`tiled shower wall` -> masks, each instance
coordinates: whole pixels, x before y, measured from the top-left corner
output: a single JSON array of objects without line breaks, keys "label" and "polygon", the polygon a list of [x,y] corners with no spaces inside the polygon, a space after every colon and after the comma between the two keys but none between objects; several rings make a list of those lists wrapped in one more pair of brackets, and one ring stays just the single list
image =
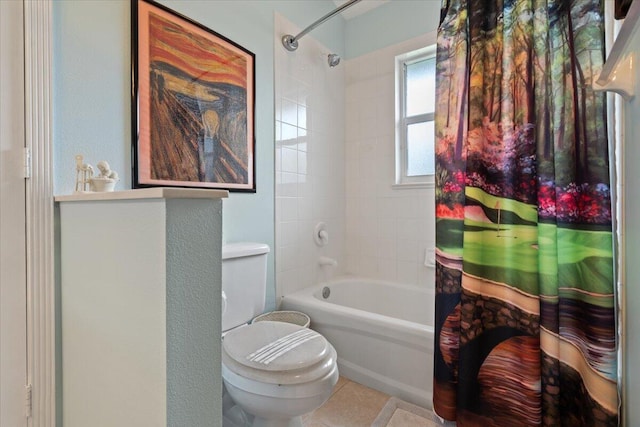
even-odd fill
[{"label": "tiled shower wall", "polygon": [[346,119],[345,142],[346,199],[346,272],[360,276],[403,283],[433,286],[434,268],[425,266],[425,256],[428,262],[432,260],[435,243],[435,205],[433,188],[400,188],[392,186],[395,181],[395,56],[435,43],[435,34],[429,34],[346,61]]},{"label": "tiled shower wall", "polygon": [[[296,52],[286,52],[279,39],[285,34],[297,34],[300,30],[280,15],[276,19],[275,61],[276,73],[276,295],[281,296],[343,274],[432,287],[434,270],[424,262],[432,260],[435,243],[434,188],[399,188],[393,185],[395,180],[395,56],[435,43],[434,35],[427,35],[348,60],[333,69],[327,65],[328,50],[310,36],[305,36]],[[314,227],[320,221],[325,222],[329,233],[329,245],[318,247],[313,240]],[[318,263],[319,256],[327,256],[338,260],[338,267],[321,267]]]},{"label": "tiled shower wall", "polygon": [[[300,41],[298,51],[286,52],[280,41],[283,34],[297,34],[300,30],[280,15],[276,15],[275,56],[276,166],[276,292],[278,297],[315,284],[333,276],[344,274],[345,208],[344,117],[344,68],[342,64],[334,68],[328,67],[327,56],[330,52],[308,34]],[[320,222],[326,223],[329,239],[327,246],[319,247],[313,240],[314,228]],[[337,266],[320,266],[318,261],[322,255],[339,261]]]}]

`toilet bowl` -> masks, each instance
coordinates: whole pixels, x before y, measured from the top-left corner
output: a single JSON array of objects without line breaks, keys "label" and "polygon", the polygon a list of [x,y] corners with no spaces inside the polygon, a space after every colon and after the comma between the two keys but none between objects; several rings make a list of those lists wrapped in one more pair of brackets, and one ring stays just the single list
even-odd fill
[{"label": "toilet bowl", "polygon": [[259,243],[230,243],[222,247],[222,374],[224,386],[223,403],[223,425],[246,427],[250,425],[264,427],[298,427],[302,425],[300,416],[316,409],[328,399],[338,379],[337,357],[335,350],[323,336],[305,327],[287,322],[264,320],[249,324],[257,316],[263,314],[265,307],[268,245]]},{"label": "toilet bowl", "polygon": [[253,416],[253,426],[267,427],[302,427],[301,416],[318,408],[329,398],[338,378],[335,349],[324,337],[313,330],[289,323],[269,321],[262,321],[253,324],[240,327],[226,333],[222,347],[222,375],[225,388],[235,403],[245,412]]}]

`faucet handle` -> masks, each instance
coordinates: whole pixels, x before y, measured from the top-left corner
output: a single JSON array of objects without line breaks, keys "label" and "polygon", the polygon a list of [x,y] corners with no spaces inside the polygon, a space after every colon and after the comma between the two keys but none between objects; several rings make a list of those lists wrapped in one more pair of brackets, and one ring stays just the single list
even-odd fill
[{"label": "faucet handle", "polygon": [[329,237],[328,232],[326,228],[326,224],[324,222],[320,222],[315,226],[314,233],[314,240],[317,245],[322,247],[327,245],[329,241]]}]

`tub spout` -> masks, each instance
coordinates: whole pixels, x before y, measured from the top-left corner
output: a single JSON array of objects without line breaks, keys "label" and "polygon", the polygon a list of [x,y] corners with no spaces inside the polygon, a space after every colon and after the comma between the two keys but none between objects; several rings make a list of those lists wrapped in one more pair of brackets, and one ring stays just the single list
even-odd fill
[{"label": "tub spout", "polygon": [[338,265],[338,264],[337,260],[334,259],[329,257],[321,256],[318,261],[318,264],[321,266],[330,266],[334,267]]}]

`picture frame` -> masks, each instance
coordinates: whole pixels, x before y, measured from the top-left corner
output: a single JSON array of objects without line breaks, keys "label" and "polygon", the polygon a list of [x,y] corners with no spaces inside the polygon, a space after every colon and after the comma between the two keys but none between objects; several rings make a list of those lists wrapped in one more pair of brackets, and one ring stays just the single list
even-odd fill
[{"label": "picture frame", "polygon": [[232,191],[255,192],[255,55],[245,48],[201,24],[151,0],[132,0],[132,120],[133,140],[132,149],[133,189],[159,186],[222,189]]},{"label": "picture frame", "polygon": [[614,18],[617,20],[624,19],[626,16],[633,0],[615,0],[615,7]]}]

